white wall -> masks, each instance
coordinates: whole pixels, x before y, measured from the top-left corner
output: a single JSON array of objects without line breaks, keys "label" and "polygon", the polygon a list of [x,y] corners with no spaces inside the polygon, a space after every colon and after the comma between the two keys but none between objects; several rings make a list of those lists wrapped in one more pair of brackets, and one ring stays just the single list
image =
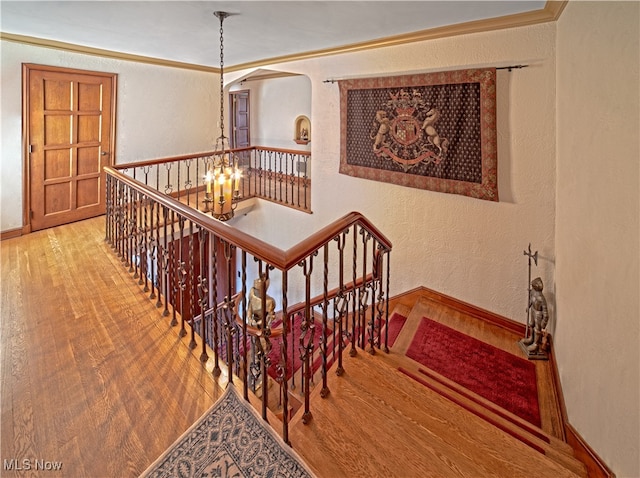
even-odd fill
[{"label": "white wall", "polygon": [[[551,312],[550,332],[554,333],[557,356],[570,421],[618,476],[639,476],[640,407],[639,308],[639,223],[638,17],[638,3],[570,2],[559,23],[539,25],[270,66],[277,69],[305,74],[312,80],[312,203],[313,215],[285,220],[277,232],[300,237],[353,209],[365,213],[393,242],[391,295],[423,285],[521,322],[525,320],[527,269],[523,251],[530,241],[541,257],[532,274],[542,276]],[[530,66],[525,69],[498,73],[498,173],[500,200],[499,204],[452,195],[416,190],[339,175],[339,101],[337,85],[322,83],[326,79],[522,63]]]},{"label": "white wall", "polygon": [[211,150],[218,135],[216,121],[219,116],[219,78],[217,74],[149,65],[26,45],[7,41],[1,41],[0,82],[2,86],[0,116],[1,137],[0,158],[0,231],[22,228],[22,82],[22,63],[30,63],[105,72],[118,74],[117,99],[116,152],[116,163],[122,163]]},{"label": "white wall", "polygon": [[[307,75],[312,81],[312,215],[306,215],[281,227],[282,234],[300,238],[353,210],[361,211],[388,236],[395,246],[392,255],[392,295],[423,285],[519,321],[524,322],[527,296],[527,263],[523,253],[530,241],[540,255],[539,266],[533,273],[542,277],[550,304],[554,305],[555,166],[555,25],[549,24],[491,33],[477,34],[368,51],[273,65],[268,68]],[[339,175],[339,97],[337,84],[323,83],[326,79],[356,76],[360,77],[419,71],[432,71],[519,63],[530,64],[529,68],[512,72],[498,71],[498,175],[501,200],[497,203],[448,194],[419,190]],[[247,70],[224,75],[226,79],[245,76]]]},{"label": "white wall", "polygon": [[640,6],[638,2],[572,2],[568,5],[558,21],[557,130],[557,192],[556,271],[558,323],[555,340],[561,378],[570,421],[586,440],[619,477],[640,477],[640,308],[639,304],[640,218],[640,78],[639,74]]},{"label": "white wall", "polygon": [[311,82],[306,76],[291,76],[285,77],[246,81],[243,85],[234,85],[233,90],[250,90],[250,121],[251,145],[266,146],[293,149],[305,149],[294,143],[294,124],[297,117],[301,115],[311,118]]}]

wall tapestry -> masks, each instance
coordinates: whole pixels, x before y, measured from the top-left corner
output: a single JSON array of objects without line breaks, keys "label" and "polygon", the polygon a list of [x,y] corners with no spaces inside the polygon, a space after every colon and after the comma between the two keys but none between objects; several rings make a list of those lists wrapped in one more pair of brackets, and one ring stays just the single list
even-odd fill
[{"label": "wall tapestry", "polygon": [[490,68],[362,79],[340,80],[341,144],[340,173],[357,177],[441,192],[459,194],[498,202],[497,178],[496,101],[495,68]]}]

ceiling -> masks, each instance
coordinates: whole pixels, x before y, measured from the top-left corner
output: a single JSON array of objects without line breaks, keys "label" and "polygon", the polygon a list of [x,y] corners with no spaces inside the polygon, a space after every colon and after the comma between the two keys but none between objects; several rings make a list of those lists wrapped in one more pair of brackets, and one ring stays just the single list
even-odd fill
[{"label": "ceiling", "polygon": [[411,42],[411,35],[509,15],[526,15],[543,10],[547,2],[542,1],[331,1],[83,1],[0,1],[0,28],[2,38],[61,42],[89,49],[101,49],[128,55],[215,68],[220,65],[219,20],[213,15],[213,11],[225,11],[231,15],[224,21],[224,61],[227,68],[264,64],[276,59],[292,59],[326,53],[343,51],[349,48],[381,45],[393,38]]}]

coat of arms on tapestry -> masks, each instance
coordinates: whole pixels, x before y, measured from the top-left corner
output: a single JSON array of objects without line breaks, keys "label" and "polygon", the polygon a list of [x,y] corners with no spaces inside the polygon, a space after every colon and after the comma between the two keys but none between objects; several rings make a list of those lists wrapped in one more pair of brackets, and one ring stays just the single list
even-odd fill
[{"label": "coat of arms on tapestry", "polygon": [[340,173],[362,178],[392,183],[400,185],[497,201],[496,68],[489,68],[406,75],[402,76],[340,80],[341,145]]}]

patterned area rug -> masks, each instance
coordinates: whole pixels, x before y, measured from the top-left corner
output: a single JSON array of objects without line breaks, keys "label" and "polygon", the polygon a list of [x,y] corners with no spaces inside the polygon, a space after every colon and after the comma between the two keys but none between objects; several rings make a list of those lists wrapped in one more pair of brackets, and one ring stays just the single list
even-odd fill
[{"label": "patterned area rug", "polygon": [[406,354],[410,358],[538,427],[541,425],[536,379],[535,364],[427,318],[423,317]]},{"label": "patterned area rug", "polygon": [[271,477],[275,478],[306,477],[314,476],[297,455],[238,393],[233,386],[228,386],[222,397],[158,459],[140,476],[145,477]]}]

